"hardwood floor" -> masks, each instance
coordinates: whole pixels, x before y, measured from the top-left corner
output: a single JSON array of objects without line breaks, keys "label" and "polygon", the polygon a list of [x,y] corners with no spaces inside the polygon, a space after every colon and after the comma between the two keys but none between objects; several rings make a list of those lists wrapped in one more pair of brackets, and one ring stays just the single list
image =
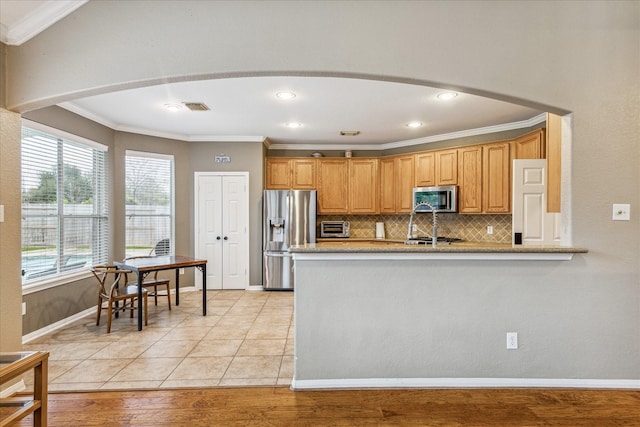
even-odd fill
[{"label": "hardwood floor", "polygon": [[[286,387],[265,387],[261,388],[227,388],[133,391],[114,391],[79,393],[55,393],[49,395],[49,426],[277,426],[536,426],[640,426],[640,390],[584,390],[562,389],[545,390],[531,389],[400,390],[292,391]],[[25,419],[20,426],[30,425],[30,419]]]}]

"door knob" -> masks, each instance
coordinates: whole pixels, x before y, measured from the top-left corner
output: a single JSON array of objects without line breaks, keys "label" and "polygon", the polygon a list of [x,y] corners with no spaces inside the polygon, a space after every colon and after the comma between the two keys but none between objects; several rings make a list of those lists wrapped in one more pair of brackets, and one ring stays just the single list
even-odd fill
[{"label": "door knob", "polygon": [[225,235],[224,240],[228,240],[228,237],[226,236]]},{"label": "door knob", "polygon": [[221,238],[222,237],[218,236],[217,235],[216,240],[220,240]]}]

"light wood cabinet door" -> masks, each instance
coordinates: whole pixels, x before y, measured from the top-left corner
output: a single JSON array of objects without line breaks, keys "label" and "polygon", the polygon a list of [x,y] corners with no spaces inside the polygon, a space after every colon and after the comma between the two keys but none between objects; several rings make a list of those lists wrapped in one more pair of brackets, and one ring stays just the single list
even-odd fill
[{"label": "light wood cabinet door", "polygon": [[508,213],[511,211],[510,194],[511,171],[510,142],[503,142],[505,143],[490,144],[483,146],[483,152],[482,156],[483,164],[483,213]]},{"label": "light wood cabinet door", "polygon": [[348,213],[349,178],[348,167],[348,159],[320,159],[317,164],[318,170],[317,178],[318,182],[318,212],[323,214],[328,213]]},{"label": "light wood cabinet door", "polygon": [[316,159],[293,159],[291,162],[292,188],[297,189],[311,190],[316,189]]},{"label": "light wood cabinet door", "polygon": [[379,212],[378,205],[378,159],[349,159],[349,212],[355,214],[373,214]]},{"label": "light wood cabinet door", "polygon": [[266,189],[291,189],[291,178],[290,159],[267,158],[266,163]]},{"label": "light wood cabinet door", "polygon": [[396,213],[396,205],[395,198],[396,200],[395,163],[395,158],[388,158],[379,160],[380,190],[380,213]]},{"label": "light wood cabinet door", "polygon": [[454,149],[450,150],[436,151],[435,165],[436,171],[436,185],[456,185],[458,182],[458,150]]},{"label": "light wood cabinet door", "polygon": [[415,181],[416,187],[427,187],[436,185],[436,167],[435,152],[427,152],[425,153],[420,153],[415,155],[415,171],[416,177]]},{"label": "light wood cabinet door", "polygon": [[514,146],[514,159],[545,159],[545,129],[539,129],[515,139],[513,144]]},{"label": "light wood cabinet door", "polygon": [[458,158],[459,162],[458,169],[458,181],[459,186],[458,209],[459,213],[482,213],[482,146],[475,146],[458,149]]},{"label": "light wood cabinet door", "polygon": [[413,209],[412,192],[415,180],[414,169],[414,155],[404,156],[395,159],[395,168],[396,206],[396,213],[410,212]]}]

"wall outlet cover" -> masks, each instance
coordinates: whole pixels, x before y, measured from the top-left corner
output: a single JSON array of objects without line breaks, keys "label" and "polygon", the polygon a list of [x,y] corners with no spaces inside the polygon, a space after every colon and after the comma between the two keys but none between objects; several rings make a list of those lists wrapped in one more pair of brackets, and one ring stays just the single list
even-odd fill
[{"label": "wall outlet cover", "polygon": [[630,221],[630,204],[613,204],[612,220],[617,221]]}]

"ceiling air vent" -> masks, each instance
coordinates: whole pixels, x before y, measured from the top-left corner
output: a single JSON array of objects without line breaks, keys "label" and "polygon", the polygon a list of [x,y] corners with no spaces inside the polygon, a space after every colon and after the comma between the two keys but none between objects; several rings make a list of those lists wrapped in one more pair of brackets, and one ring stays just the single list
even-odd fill
[{"label": "ceiling air vent", "polygon": [[189,110],[194,111],[207,111],[211,109],[205,104],[200,102],[199,102],[183,102],[183,103]]},{"label": "ceiling air vent", "polygon": [[340,135],[343,136],[356,136],[360,134],[360,131],[340,131]]}]

